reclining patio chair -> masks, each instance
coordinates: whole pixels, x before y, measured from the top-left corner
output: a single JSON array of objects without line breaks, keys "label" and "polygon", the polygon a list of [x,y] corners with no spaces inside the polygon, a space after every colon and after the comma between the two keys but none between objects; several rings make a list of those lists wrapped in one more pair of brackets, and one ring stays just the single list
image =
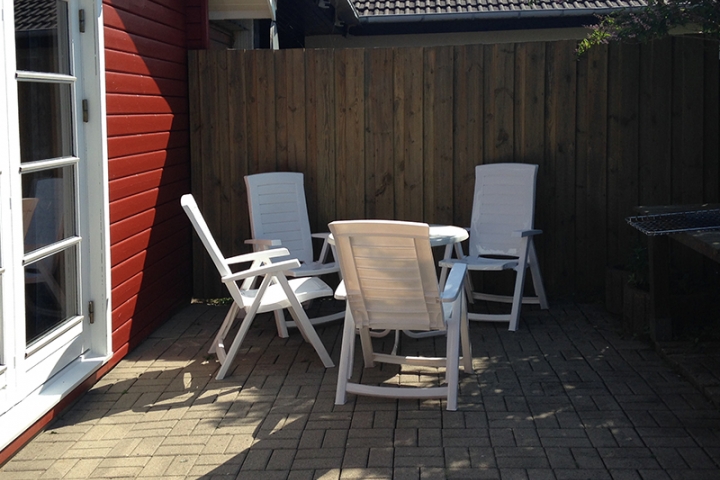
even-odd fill
[{"label": "reclining patio chair", "polygon": [[[444,291],[440,291],[429,238],[428,224],[393,221],[334,221],[330,226],[342,271],[347,306],[343,334],[335,404],[345,404],[347,392],[360,395],[396,398],[446,398],[448,410],[456,410],[457,404],[460,355],[459,348],[462,342],[464,371],[472,371],[472,357],[468,331],[463,283],[467,267],[461,263],[453,266],[445,284]],[[352,371],[355,337],[359,333],[366,368],[374,367],[374,362],[422,366],[445,367],[446,384],[442,386],[412,387],[361,384],[349,381]],[[370,329],[385,330],[445,331],[446,339],[446,357],[425,357],[378,353],[373,351]]]},{"label": "reclining patio chair", "polygon": [[[467,313],[470,320],[509,322],[509,331],[516,331],[519,321],[521,304],[539,304],[542,309],[548,309],[548,304],[532,237],[543,232],[533,228],[536,182],[538,165],[501,163],[476,166],[476,178],[469,241],[469,253],[458,260],[444,260],[439,263],[445,267],[461,262],[468,265],[467,294],[470,303],[475,299],[512,304],[510,313],[496,314]],[[470,278],[471,271],[497,271],[513,269],[516,273],[513,296],[475,292]],[[526,268],[531,271],[535,296],[529,297],[523,296]]]},{"label": "reclining patio chair", "polygon": [[[285,247],[290,253],[290,257],[300,260],[300,267],[285,272],[289,278],[316,277],[329,274],[339,274],[340,268],[335,261],[327,261],[332,247],[328,243],[329,232],[311,234],[303,182],[303,174],[294,172],[269,172],[245,176],[252,235],[245,243],[253,245],[255,252],[270,248]],[[315,325],[339,319],[345,314],[341,312],[311,318],[311,323]],[[290,322],[284,322],[278,319],[278,335],[283,338],[287,336],[287,327],[295,326]],[[324,239],[318,259],[314,258],[313,238]]]},{"label": "reclining patio chair", "polygon": [[[288,256],[288,250],[280,248],[246,254],[230,258],[225,258],[214,240],[204,219],[192,195],[186,194],[181,199],[181,204],[202,242],[212,259],[233,300],[232,304],[212,344],[209,353],[215,353],[221,365],[216,379],[221,380],[226,375],[235,356],[256,315],[261,313],[288,309],[304,338],[314,347],[325,367],[329,368],[334,365],[300,303],[318,298],[332,296],[334,291],[318,278],[303,278],[288,280],[285,275],[290,269],[299,267],[299,260],[293,259],[273,263],[273,259]],[[229,349],[225,349],[225,339],[238,315],[242,318],[242,323]],[[258,289],[249,289],[238,285],[239,281],[255,277],[263,279]],[[234,273],[229,266],[243,263],[251,263],[250,268]]]}]

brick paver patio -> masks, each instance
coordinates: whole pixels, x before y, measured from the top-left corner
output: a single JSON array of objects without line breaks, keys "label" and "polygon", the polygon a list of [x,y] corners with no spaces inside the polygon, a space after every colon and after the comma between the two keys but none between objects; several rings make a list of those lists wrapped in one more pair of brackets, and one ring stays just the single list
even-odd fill
[{"label": "brick paver patio", "polygon": [[[680,375],[646,343],[617,335],[612,319],[601,306],[564,303],[544,312],[526,307],[519,331],[509,333],[503,324],[471,324],[475,374],[462,374],[458,412],[445,412],[440,401],[400,401],[350,396],[345,406],[333,406],[337,368],[324,370],[313,349],[294,330],[288,339],[278,339],[271,320],[255,322],[231,376],[216,382],[213,373],[219,366],[206,350],[228,307],[190,305],[135,350],[54,423],[0,469],[2,480],[58,478],[269,479],[542,479],[641,480],[720,479],[720,412],[697,388]],[[317,328],[335,362],[339,357],[340,322]],[[423,342],[443,348],[443,341],[403,339],[405,348],[422,347]],[[388,369],[371,375],[392,377],[395,372]]]}]

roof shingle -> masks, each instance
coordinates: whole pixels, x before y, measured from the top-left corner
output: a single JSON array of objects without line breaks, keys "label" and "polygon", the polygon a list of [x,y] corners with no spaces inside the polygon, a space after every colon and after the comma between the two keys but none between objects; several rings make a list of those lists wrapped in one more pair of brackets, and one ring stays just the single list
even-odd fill
[{"label": "roof shingle", "polygon": [[465,13],[472,14],[508,11],[548,11],[552,10],[565,11],[581,10],[585,12],[592,10],[602,11],[643,6],[647,3],[643,0],[586,0],[568,1],[546,0],[353,0],[354,5],[360,17],[411,15],[460,14]]}]

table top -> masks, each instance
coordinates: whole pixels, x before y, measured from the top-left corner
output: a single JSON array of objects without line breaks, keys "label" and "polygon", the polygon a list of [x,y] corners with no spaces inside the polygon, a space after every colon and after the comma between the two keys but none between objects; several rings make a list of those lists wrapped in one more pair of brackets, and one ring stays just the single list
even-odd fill
[{"label": "table top", "polygon": [[[429,238],[431,247],[439,247],[461,242],[469,238],[469,233],[465,228],[449,225],[429,225]],[[334,246],[334,239],[331,233],[328,238],[328,243]]]},{"label": "table top", "polygon": [[682,244],[702,254],[720,264],[720,230],[713,230],[711,231],[696,231],[670,234],[670,237]]},{"label": "table top", "polygon": [[464,241],[469,237],[469,233],[465,228],[449,225],[430,225],[429,231],[430,243],[432,247],[444,246],[450,244],[458,243]]}]

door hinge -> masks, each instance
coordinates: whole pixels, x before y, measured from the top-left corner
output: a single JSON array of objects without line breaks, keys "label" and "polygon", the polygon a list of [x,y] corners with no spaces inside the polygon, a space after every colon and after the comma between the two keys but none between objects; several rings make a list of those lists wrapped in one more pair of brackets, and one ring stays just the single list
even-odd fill
[{"label": "door hinge", "polygon": [[94,302],[92,301],[91,300],[88,304],[88,314],[89,322],[90,324],[94,324]]},{"label": "door hinge", "polygon": [[85,11],[84,9],[80,9],[78,13],[79,26],[79,30],[81,33],[85,33]]},{"label": "door hinge", "polygon": [[86,123],[89,121],[88,99],[83,99],[82,102],[82,112],[83,122]]}]

